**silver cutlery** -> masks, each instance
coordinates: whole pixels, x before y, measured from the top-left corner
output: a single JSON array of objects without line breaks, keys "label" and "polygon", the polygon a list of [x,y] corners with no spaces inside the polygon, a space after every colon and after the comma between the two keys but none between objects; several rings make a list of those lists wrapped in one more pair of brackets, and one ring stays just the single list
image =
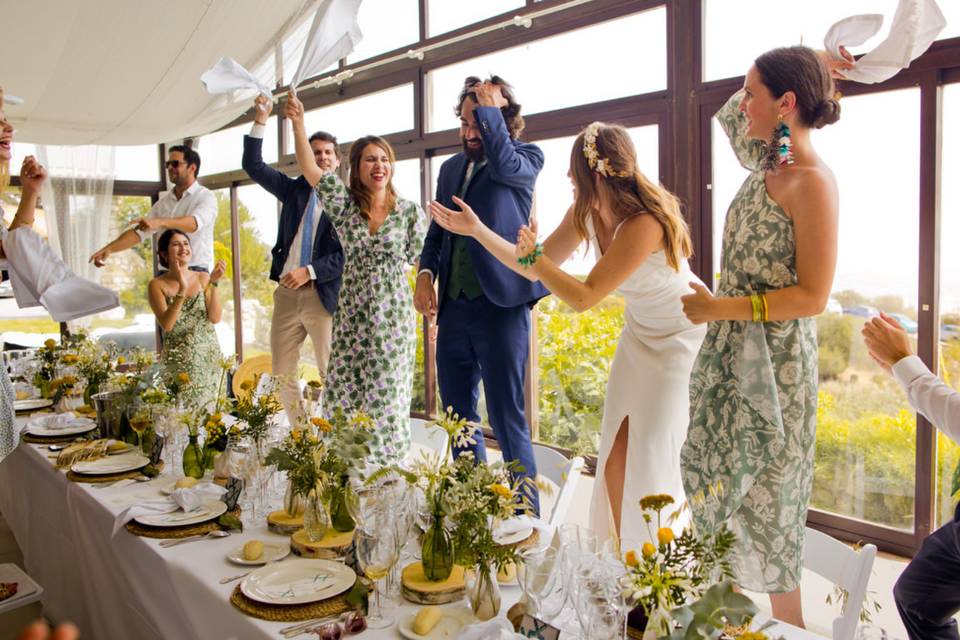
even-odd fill
[{"label": "silver cutlery", "polygon": [[160,542],[160,546],[166,548],[172,547],[181,544],[206,539],[224,538],[231,535],[229,531],[215,530],[207,533],[178,539],[165,540]]},{"label": "silver cutlery", "polygon": [[294,637],[301,634],[311,632],[315,628],[332,621],[340,620],[344,614],[337,614],[304,622],[281,629],[280,633],[287,638]]}]

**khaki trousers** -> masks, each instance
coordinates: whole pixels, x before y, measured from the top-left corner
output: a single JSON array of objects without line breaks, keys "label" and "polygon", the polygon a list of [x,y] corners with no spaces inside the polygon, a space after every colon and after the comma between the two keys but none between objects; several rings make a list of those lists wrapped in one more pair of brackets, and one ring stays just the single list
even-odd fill
[{"label": "khaki trousers", "polygon": [[270,338],[271,344],[273,375],[281,377],[280,400],[285,409],[291,425],[296,425],[298,420],[305,416],[299,385],[298,367],[301,346],[309,334],[312,343],[320,375],[325,377],[331,349],[332,315],[323,307],[312,282],[297,289],[278,286],[274,293],[274,307]]}]

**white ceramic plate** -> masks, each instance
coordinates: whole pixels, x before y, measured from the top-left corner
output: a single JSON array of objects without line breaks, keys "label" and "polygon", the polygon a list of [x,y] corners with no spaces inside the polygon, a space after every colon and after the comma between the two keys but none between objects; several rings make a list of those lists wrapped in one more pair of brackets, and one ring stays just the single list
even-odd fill
[{"label": "white ceramic plate", "polygon": [[478,621],[465,603],[458,603],[453,605],[442,607],[442,616],[435,627],[426,635],[417,634],[413,630],[413,624],[417,612],[403,616],[399,621],[397,627],[400,635],[408,640],[444,640],[456,638],[463,627]]},{"label": "white ceramic plate", "polygon": [[277,543],[263,542],[263,553],[257,560],[248,560],[243,557],[243,546],[238,547],[229,552],[227,557],[231,562],[242,565],[251,565],[249,566],[263,565],[286,557],[290,552],[290,545]]},{"label": "white ceramic plate", "polygon": [[0,613],[12,610],[31,602],[38,601],[44,590],[38,585],[21,569],[13,563],[0,564],[0,582],[8,583],[12,582],[17,583],[18,587],[17,593],[13,596],[0,602]]},{"label": "white ceramic plate", "polygon": [[209,500],[193,511],[186,513],[181,510],[164,514],[154,514],[139,516],[134,519],[138,522],[149,526],[162,527],[178,527],[201,523],[217,518],[227,511],[226,504],[219,500]]},{"label": "white ceramic plate", "polygon": [[92,420],[83,419],[82,421],[77,420],[75,424],[71,426],[62,428],[49,428],[44,426],[39,422],[30,424],[26,427],[25,431],[31,435],[43,437],[52,437],[81,434],[94,430],[97,424]]},{"label": "white ceramic plate", "polygon": [[14,407],[15,411],[29,411],[52,406],[53,403],[51,399],[35,398],[29,398],[31,399],[17,400],[14,401]]},{"label": "white ceramic plate", "polygon": [[148,465],[150,459],[136,452],[79,462],[72,465],[71,469],[74,473],[92,475],[106,475],[136,470]]},{"label": "white ceramic plate", "polygon": [[243,594],[250,598],[259,602],[282,605],[311,603],[333,597],[350,589],[355,583],[356,575],[352,569],[334,561],[318,559],[298,559],[277,564],[270,564],[254,571],[242,581],[240,587]]},{"label": "white ceramic plate", "polygon": [[494,535],[494,541],[500,545],[506,545],[515,544],[524,541],[532,535],[533,531],[533,527],[525,527],[515,532],[504,535]]}]

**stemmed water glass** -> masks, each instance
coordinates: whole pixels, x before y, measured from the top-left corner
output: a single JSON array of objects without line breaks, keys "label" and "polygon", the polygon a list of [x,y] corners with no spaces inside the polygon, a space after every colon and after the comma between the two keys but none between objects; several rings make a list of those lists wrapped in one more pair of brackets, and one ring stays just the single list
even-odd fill
[{"label": "stemmed water glass", "polygon": [[381,629],[391,626],[395,622],[392,618],[383,616],[381,605],[381,589],[379,581],[387,576],[399,557],[399,544],[395,529],[391,526],[386,526],[369,531],[358,527],[355,531],[355,540],[357,559],[364,575],[374,583],[375,595],[375,607],[372,613],[367,617],[368,626],[373,629]]},{"label": "stemmed water glass", "polygon": [[557,589],[562,594],[561,570],[559,564],[559,554],[557,549],[549,548],[538,550],[529,550],[521,553],[521,560],[517,567],[518,580],[526,596],[533,608],[533,615],[542,620],[547,621],[552,620],[559,612],[563,605],[563,597],[559,601],[559,608],[546,611],[543,605]]}]

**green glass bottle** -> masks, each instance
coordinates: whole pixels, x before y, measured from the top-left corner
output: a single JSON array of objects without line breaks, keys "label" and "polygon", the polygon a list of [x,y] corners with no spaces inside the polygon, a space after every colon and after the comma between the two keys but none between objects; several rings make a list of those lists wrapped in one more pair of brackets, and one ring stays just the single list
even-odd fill
[{"label": "green glass bottle", "polygon": [[184,451],[182,461],[183,471],[185,476],[199,479],[203,477],[204,473],[204,454],[197,440],[197,435],[190,434],[189,438],[189,442]]}]

